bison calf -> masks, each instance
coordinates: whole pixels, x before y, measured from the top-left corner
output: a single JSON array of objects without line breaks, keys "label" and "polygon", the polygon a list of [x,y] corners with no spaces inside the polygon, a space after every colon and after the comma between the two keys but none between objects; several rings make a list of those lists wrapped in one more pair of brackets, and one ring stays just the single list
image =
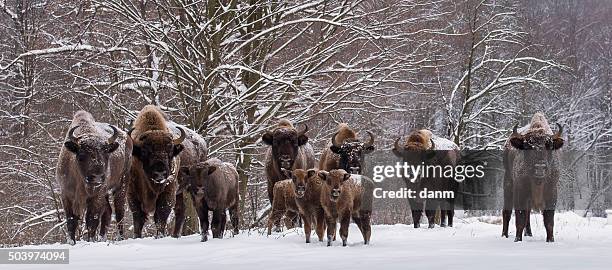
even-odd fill
[{"label": "bison calf", "polygon": [[343,243],[343,247],[347,245],[348,232],[351,216],[361,232],[364,239],[364,244],[368,244],[370,239],[371,231],[371,226],[370,221],[372,209],[372,205],[374,184],[372,180],[364,176],[358,175],[352,175],[341,169],[328,172],[323,170],[318,173],[319,177],[324,180],[320,197],[320,201],[325,214],[325,218],[327,223],[327,246],[330,246],[335,234],[337,221],[340,220],[340,236]]},{"label": "bison calf", "polygon": [[213,211],[212,222],[212,230],[213,238],[222,238],[224,232],[227,219],[226,212],[229,208],[229,212],[234,234],[239,234],[239,214],[238,209],[239,203],[238,174],[234,166],[213,157],[205,162],[201,162],[189,167],[181,167],[181,173],[189,183],[189,189],[192,197],[199,217],[202,237],[200,241],[204,242],[208,240],[208,231],[209,225],[208,212]]},{"label": "bison calf", "polygon": [[285,226],[290,229],[296,224],[299,211],[296,201],[296,196],[294,187],[290,179],[275,182],[273,189],[273,197],[272,206],[267,225],[268,230],[267,235],[271,234],[273,225],[276,225],[276,231],[281,231],[281,227],[280,222],[283,216],[285,216]]}]

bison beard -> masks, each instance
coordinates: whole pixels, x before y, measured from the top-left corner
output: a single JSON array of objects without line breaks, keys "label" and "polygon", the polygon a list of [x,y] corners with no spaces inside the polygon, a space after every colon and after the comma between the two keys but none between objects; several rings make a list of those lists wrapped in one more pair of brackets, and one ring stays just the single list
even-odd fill
[{"label": "bison beard", "polygon": [[554,215],[557,199],[557,189],[559,178],[560,156],[558,150],[563,146],[562,131],[562,126],[557,123],[558,129],[557,133],[553,134],[544,115],[537,112],[533,117],[531,123],[519,133],[517,124],[513,129],[513,133],[506,143],[504,157],[505,176],[504,181],[504,199],[502,236],[507,238],[512,209],[515,208],[516,222],[516,231],[515,242],[522,241],[523,231],[526,236],[532,236],[530,224],[530,213],[532,209],[542,210],[547,236],[546,242],[554,242],[553,228],[554,224]]},{"label": "bison beard", "polygon": [[[124,176],[131,161],[132,142],[125,133],[117,130],[114,126],[96,122],[90,114],[84,111],[79,111],[75,115],[58,160],[56,175],[61,187],[61,194],[67,222],[68,243],[75,244],[76,238],[75,233],[83,212],[85,213],[87,232],[87,241],[95,240],[98,226],[100,226],[100,237],[104,240],[111,219],[112,211],[110,200],[111,195],[118,225],[119,239],[123,238],[124,232],[123,221],[125,197],[125,187]],[[77,130],[80,136],[74,135]]]}]

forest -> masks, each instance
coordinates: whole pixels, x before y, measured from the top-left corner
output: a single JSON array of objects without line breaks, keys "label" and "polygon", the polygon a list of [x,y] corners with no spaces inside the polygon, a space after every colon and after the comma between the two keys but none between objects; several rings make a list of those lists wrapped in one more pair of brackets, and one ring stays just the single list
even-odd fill
[{"label": "forest", "polygon": [[[565,149],[574,152],[562,175],[561,187],[579,202],[567,206],[583,216],[605,216],[605,209],[612,204],[612,73],[612,1],[591,0],[459,0],[455,1],[397,0],[286,0],[139,0],[0,0],[0,246],[61,242],[65,239],[65,222],[55,173],[58,156],[74,112],[85,109],[97,119],[127,131],[140,110],[149,103],[160,107],[172,120],[194,130],[206,139],[210,154],[238,167],[241,217],[244,229],[259,229],[269,204],[262,168],[266,145],[261,142],[261,135],[283,118],[310,126],[309,137],[318,158],[339,123],[348,123],[361,134],[371,130],[378,150],[391,150],[395,139],[417,129],[426,128],[468,150],[501,149],[515,124],[526,125],[536,111],[544,113],[550,122],[564,126]],[[410,223],[410,216],[403,201],[401,206],[381,206],[372,216],[374,224]],[[191,208],[183,234],[198,232],[197,217]]]}]

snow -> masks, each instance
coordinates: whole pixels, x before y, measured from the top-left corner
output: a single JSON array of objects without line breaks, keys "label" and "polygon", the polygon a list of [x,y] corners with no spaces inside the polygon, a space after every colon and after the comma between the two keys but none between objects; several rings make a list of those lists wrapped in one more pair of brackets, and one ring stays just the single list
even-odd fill
[{"label": "snow", "polygon": [[[210,240],[205,243],[199,242],[200,237],[196,235],[175,239],[171,238],[157,239],[133,239],[112,243],[96,243],[78,242],[73,248],[64,244],[42,245],[34,248],[70,248],[70,262],[69,266],[55,265],[44,266],[45,269],[149,269],[153,268],[170,269],[230,269],[319,269],[327,268],[356,269],[441,269],[562,269],[609,269],[608,255],[612,253],[612,225],[607,225],[605,218],[583,218],[571,212],[557,214],[555,224],[555,243],[546,243],[541,215],[532,215],[533,237],[525,237],[524,242],[514,243],[512,239],[501,238],[501,218],[497,216],[457,219],[454,228],[423,228],[415,229],[410,225],[374,225],[372,231],[372,243],[365,247],[358,229],[352,224],[349,231],[349,247],[341,247],[341,241],[336,241],[331,248],[319,242],[305,244],[302,229],[290,230],[267,237],[260,231],[245,231],[232,238]],[[11,269],[36,269],[44,267],[31,265],[11,265]],[[515,229],[511,220],[511,235]]]}]

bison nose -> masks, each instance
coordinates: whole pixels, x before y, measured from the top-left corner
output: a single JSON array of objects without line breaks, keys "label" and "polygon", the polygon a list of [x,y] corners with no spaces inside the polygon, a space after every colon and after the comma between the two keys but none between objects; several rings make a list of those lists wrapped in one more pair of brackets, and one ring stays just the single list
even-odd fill
[{"label": "bison nose", "polygon": [[166,171],[154,171],[152,174],[152,180],[157,183],[159,183],[164,182],[167,177],[167,175]]},{"label": "bison nose", "polygon": [[91,185],[98,185],[104,182],[105,176],[104,174],[89,174],[85,179],[86,184]]},{"label": "bison nose", "polygon": [[350,173],[355,174],[360,174],[360,167],[358,166],[354,166],[349,168]]},{"label": "bison nose", "polygon": [[340,189],[333,189],[331,194],[333,198],[334,197],[339,197],[340,195]]}]

